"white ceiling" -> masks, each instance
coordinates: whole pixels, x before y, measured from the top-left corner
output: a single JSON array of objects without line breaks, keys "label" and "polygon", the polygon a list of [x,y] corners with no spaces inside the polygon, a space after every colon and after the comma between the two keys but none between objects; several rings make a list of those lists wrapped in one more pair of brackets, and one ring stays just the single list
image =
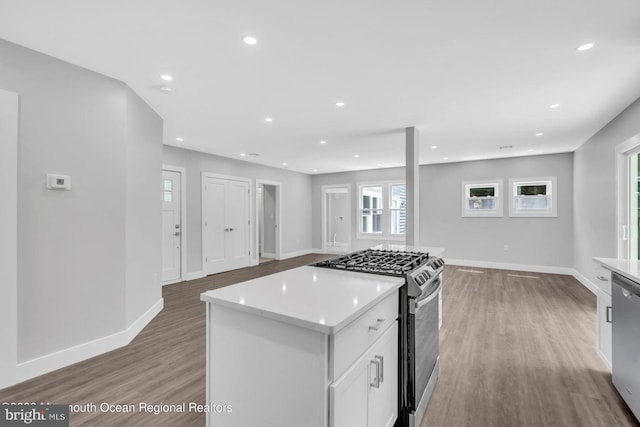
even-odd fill
[{"label": "white ceiling", "polygon": [[[306,0],[134,0],[0,0],[0,37],[126,82],[164,118],[164,143],[278,167],[285,161],[292,171],[320,173],[404,165],[404,127],[413,126],[420,128],[422,164],[575,150],[640,95],[640,2],[636,0],[431,0],[427,1],[337,0],[314,1]],[[162,73],[173,75],[172,94],[159,92]],[[241,38],[251,34],[259,40],[255,46],[244,45]],[[575,48],[586,42],[596,43],[592,50],[580,53]],[[240,153],[260,153],[260,157],[240,157]],[[347,104],[341,109],[334,105],[339,99]]]}]

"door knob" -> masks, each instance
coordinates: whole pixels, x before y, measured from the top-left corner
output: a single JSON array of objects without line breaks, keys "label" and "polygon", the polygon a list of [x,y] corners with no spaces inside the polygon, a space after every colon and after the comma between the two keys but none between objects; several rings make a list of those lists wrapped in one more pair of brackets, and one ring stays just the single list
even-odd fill
[{"label": "door knob", "polygon": [[180,232],[176,232],[175,231],[174,236],[180,236]]},{"label": "door knob", "polygon": [[229,228],[229,231],[232,231],[230,232],[234,231],[234,228]]},{"label": "door knob", "polygon": [[179,229],[180,227],[179,223],[178,225],[177,223],[175,226],[175,229]]}]

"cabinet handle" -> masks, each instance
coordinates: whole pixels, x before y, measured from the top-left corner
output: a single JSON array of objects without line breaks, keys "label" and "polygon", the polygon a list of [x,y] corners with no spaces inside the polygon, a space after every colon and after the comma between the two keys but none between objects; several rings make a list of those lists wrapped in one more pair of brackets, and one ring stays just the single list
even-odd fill
[{"label": "cabinet handle", "polygon": [[606,306],[606,322],[608,323],[612,323],[612,306]]},{"label": "cabinet handle", "polygon": [[599,280],[608,282],[610,280],[608,279],[604,276],[596,276]]},{"label": "cabinet handle", "polygon": [[375,359],[379,360],[380,363],[379,380],[381,383],[384,382],[384,359],[382,356],[376,355],[375,354]]},{"label": "cabinet handle", "polygon": [[371,325],[369,326],[369,330],[378,331],[382,324],[384,323],[385,319],[377,319],[375,325]]},{"label": "cabinet handle", "polygon": [[370,386],[377,388],[381,387],[380,386],[380,375],[381,369],[380,371],[381,364],[380,360],[376,358],[374,358],[369,362],[375,366],[375,376],[371,383],[370,382]]}]

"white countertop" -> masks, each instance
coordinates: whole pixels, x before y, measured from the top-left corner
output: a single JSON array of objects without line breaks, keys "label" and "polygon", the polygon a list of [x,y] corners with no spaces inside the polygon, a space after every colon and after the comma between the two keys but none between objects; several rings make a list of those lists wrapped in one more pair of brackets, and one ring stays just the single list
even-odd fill
[{"label": "white countertop", "polygon": [[617,273],[633,281],[640,283],[640,261],[634,260],[611,258],[593,258],[594,261],[600,264],[605,268],[609,270]]},{"label": "white countertop", "polygon": [[444,248],[439,247],[421,246],[413,246],[401,244],[382,244],[372,247],[371,249],[385,250],[394,251],[405,251],[416,252],[429,253],[430,256],[442,257],[444,252]]},{"label": "white countertop", "polygon": [[216,305],[221,305],[259,315],[328,334],[334,334],[347,325],[357,317],[399,288],[404,284],[404,278],[341,271],[316,267],[304,266],[203,293],[200,300]]}]

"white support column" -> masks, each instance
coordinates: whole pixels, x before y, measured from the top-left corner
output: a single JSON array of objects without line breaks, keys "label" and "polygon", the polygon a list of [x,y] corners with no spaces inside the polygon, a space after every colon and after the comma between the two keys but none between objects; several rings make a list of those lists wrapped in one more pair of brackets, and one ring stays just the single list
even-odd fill
[{"label": "white support column", "polygon": [[405,129],[406,143],[406,198],[407,202],[406,211],[406,245],[419,246],[419,221],[420,217],[419,212],[419,133],[415,127],[409,127]]}]

